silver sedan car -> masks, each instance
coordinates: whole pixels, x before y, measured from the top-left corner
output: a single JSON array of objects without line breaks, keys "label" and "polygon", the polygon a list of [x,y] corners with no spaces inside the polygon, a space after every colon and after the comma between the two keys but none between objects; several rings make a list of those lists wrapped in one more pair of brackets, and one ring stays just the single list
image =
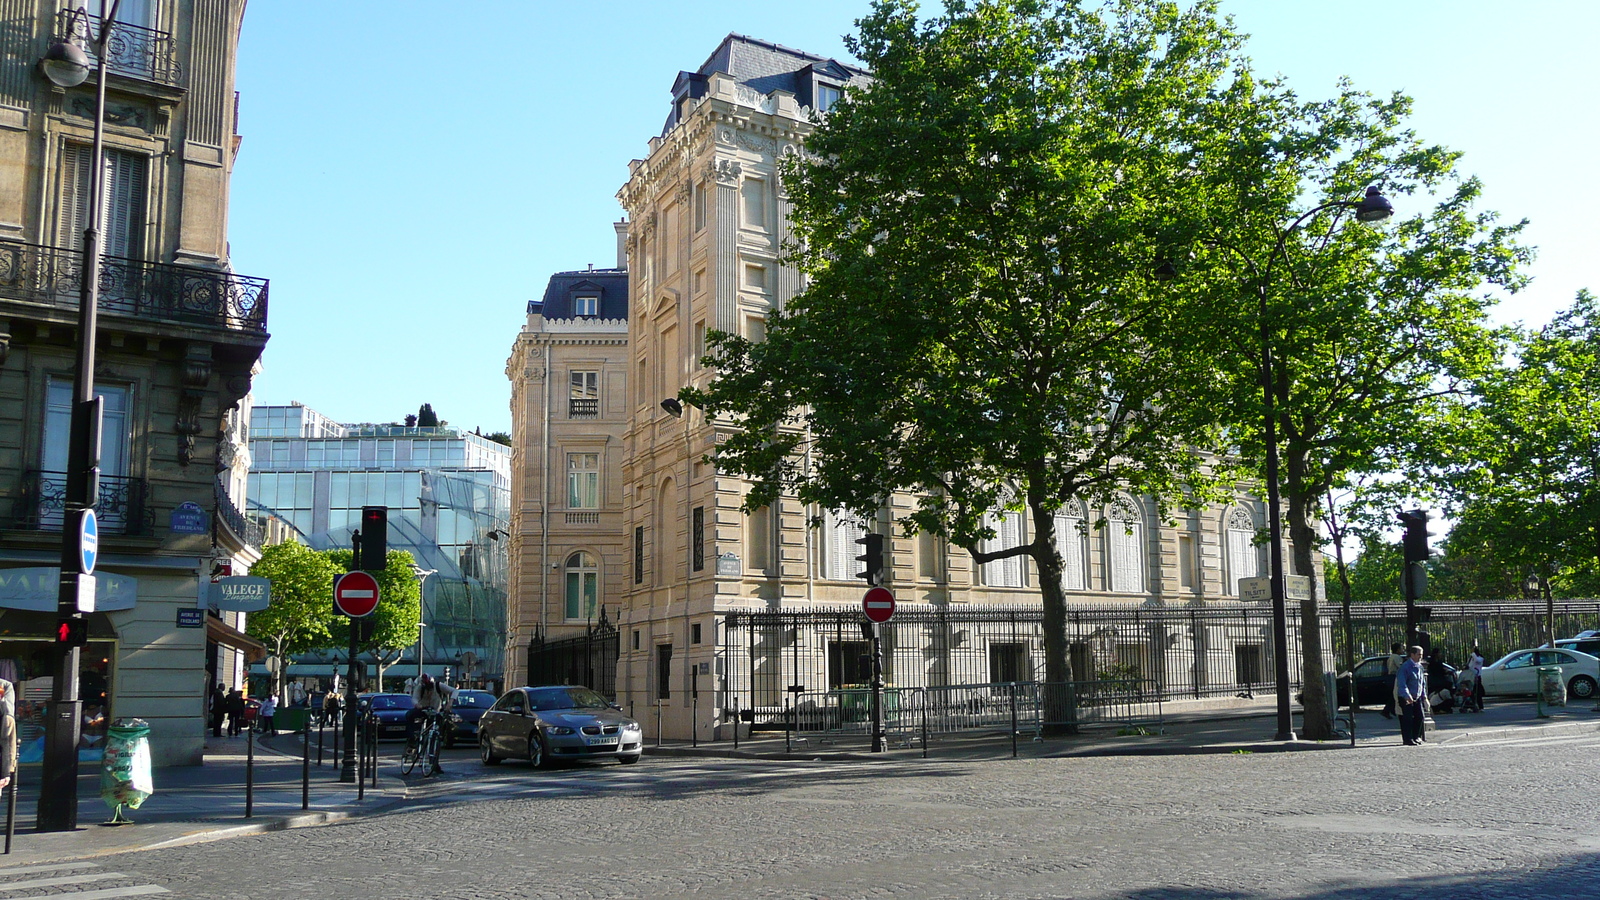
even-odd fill
[{"label": "silver sedan car", "polygon": [[1515,651],[1482,669],[1482,681],[1485,695],[1502,695],[1535,694],[1538,690],[1537,671],[1540,666],[1559,666],[1571,697],[1575,699],[1585,700],[1595,697],[1600,680],[1600,659],[1574,650],[1555,648],[1535,648]]},{"label": "silver sedan car", "polygon": [[643,744],[640,725],[599,693],[587,687],[562,685],[515,688],[505,693],[479,720],[479,741],[482,763],[493,766],[506,758],[524,758],[540,769],[558,760],[615,758],[626,765],[639,762]]}]

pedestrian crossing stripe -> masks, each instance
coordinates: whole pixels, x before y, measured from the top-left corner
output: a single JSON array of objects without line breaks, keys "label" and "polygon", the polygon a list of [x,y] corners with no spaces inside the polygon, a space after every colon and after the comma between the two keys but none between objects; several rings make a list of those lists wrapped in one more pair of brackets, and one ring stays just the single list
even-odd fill
[{"label": "pedestrian crossing stripe", "polygon": [[[170,893],[166,888],[149,884],[64,892],[52,891],[36,894],[18,894],[14,892],[45,888],[60,888],[133,877],[121,872],[89,871],[100,867],[92,863],[40,865],[7,868],[0,868],[0,893],[7,894],[7,900],[37,900],[44,897],[53,900],[113,900],[117,898],[145,896]],[[17,878],[17,876],[38,876],[30,878]]]}]

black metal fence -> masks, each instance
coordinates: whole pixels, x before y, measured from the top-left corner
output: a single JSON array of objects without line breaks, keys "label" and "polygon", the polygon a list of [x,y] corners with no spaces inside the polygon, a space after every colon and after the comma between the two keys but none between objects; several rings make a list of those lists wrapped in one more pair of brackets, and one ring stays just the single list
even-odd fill
[{"label": "black metal fence", "polygon": [[[1269,687],[1274,669],[1270,608],[1264,604],[1198,607],[1087,607],[1068,610],[1066,623],[1070,677],[1075,684],[1130,680],[1148,684],[1161,701],[1249,695]],[[870,683],[870,642],[860,629],[863,617],[857,606],[806,610],[725,613],[719,635],[722,678],[719,702],[728,718],[737,710],[757,726],[781,727],[789,718],[784,710],[804,694],[858,690]],[[901,606],[882,630],[885,682],[892,688],[940,689],[964,685],[1045,681],[1042,610],[1035,608]],[[1475,640],[1487,659],[1544,641],[1546,609],[1544,602],[1512,602],[1434,605],[1425,626],[1448,660],[1458,661]],[[1355,658],[1384,651],[1405,637],[1405,607],[1397,605],[1362,605],[1351,610]],[[1564,601],[1553,606],[1557,637],[1600,626],[1600,601]],[[1320,618],[1324,667],[1331,671],[1344,659],[1345,627],[1339,607],[1324,606]],[[1287,626],[1291,681],[1299,688],[1302,629],[1299,616],[1292,609]]]},{"label": "black metal fence", "polygon": [[603,620],[588,628],[584,635],[548,642],[536,639],[530,645],[526,685],[563,684],[587,685],[614,701],[617,697],[617,676],[621,637],[616,627]]}]

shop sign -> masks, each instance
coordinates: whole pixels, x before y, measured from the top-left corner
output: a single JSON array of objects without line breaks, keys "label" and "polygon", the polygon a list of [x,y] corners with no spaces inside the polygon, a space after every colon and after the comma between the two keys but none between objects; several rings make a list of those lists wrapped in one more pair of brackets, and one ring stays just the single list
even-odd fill
[{"label": "shop sign", "polygon": [[210,607],[219,611],[253,612],[266,609],[270,604],[270,579],[247,576],[226,576],[212,582],[210,586]]},{"label": "shop sign", "polygon": [[208,534],[210,529],[207,512],[198,505],[192,502],[187,501],[180,504],[172,511],[169,521],[170,531],[175,534]]},{"label": "shop sign", "polygon": [[180,628],[199,628],[204,626],[205,614],[204,610],[192,608],[181,608],[176,611],[176,626]]},{"label": "shop sign", "polygon": [[[58,608],[60,577],[60,567],[26,567],[20,568],[0,569],[0,608],[47,612],[56,612]],[[103,612],[133,609],[136,603],[138,582],[136,578],[101,571],[95,577],[94,611]]]}]

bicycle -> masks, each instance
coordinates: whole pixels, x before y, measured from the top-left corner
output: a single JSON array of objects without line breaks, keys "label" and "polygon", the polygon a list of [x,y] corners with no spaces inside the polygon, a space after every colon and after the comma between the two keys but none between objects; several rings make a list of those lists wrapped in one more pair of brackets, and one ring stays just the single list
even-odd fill
[{"label": "bicycle", "polygon": [[423,714],[423,722],[417,733],[416,740],[408,744],[402,755],[401,766],[403,775],[410,775],[420,761],[426,760],[425,775],[439,773],[439,752],[441,741],[441,724],[443,716],[441,712],[432,710],[425,710]]}]

